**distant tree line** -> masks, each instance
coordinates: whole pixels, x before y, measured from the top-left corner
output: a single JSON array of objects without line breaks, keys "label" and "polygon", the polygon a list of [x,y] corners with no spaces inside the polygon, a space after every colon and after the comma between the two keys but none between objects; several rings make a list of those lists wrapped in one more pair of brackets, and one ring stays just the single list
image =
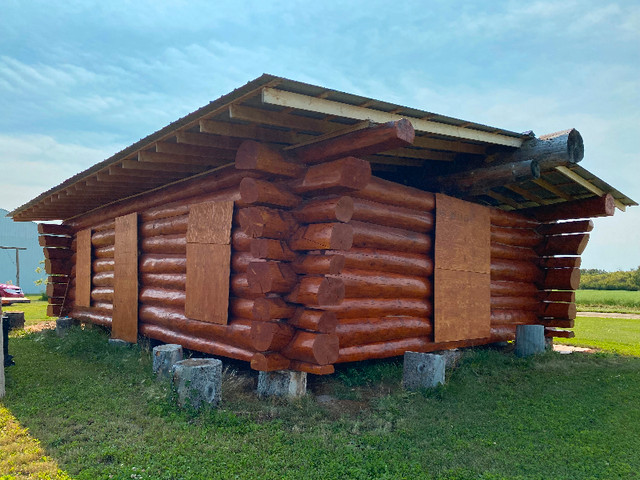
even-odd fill
[{"label": "distant tree line", "polygon": [[599,269],[581,269],[580,285],[579,289],[614,290],[640,290],[640,267],[634,270],[609,272]]}]

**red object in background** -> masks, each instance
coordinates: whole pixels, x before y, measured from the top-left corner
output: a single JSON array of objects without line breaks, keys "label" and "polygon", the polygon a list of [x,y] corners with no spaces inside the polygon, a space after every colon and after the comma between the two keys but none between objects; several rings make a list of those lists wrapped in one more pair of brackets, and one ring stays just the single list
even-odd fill
[{"label": "red object in background", "polygon": [[7,305],[11,305],[13,303],[30,303],[30,299],[26,298],[23,293],[21,288],[18,286],[10,284],[0,284],[0,292],[1,302],[3,306]]}]

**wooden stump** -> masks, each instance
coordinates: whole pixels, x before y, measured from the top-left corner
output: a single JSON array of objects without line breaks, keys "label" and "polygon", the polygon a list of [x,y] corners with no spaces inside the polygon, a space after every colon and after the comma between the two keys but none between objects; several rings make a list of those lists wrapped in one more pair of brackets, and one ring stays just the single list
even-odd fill
[{"label": "wooden stump", "polygon": [[524,357],[544,352],[545,348],[544,325],[517,325],[516,334],[516,343],[515,352],[518,357]]},{"label": "wooden stump", "polygon": [[222,361],[216,359],[194,358],[177,362],[173,367],[173,383],[178,395],[178,402],[181,407],[190,406],[197,409],[201,407],[205,402],[214,405],[218,405],[221,399],[222,371]]}]

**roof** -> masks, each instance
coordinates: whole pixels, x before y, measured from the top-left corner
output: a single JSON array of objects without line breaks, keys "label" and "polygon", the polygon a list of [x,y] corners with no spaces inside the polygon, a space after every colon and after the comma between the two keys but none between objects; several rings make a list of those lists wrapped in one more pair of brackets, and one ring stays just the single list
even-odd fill
[{"label": "roof", "polygon": [[[371,122],[380,123],[406,118],[413,124],[416,134],[413,146],[366,156],[375,174],[415,177],[415,172],[446,171],[449,165],[479,158],[498,151],[515,150],[531,137],[531,133],[518,133],[377,100],[265,74],[243,86],[174,122],[40,195],[9,214],[16,221],[43,220],[67,220],[113,202],[192,177],[234,162],[236,150],[244,139],[253,139],[273,144],[285,149],[368,126]],[[620,209],[636,203],[583,168],[575,165],[543,173],[540,179],[520,184],[497,187],[471,200],[508,209],[523,208],[611,193]]]}]

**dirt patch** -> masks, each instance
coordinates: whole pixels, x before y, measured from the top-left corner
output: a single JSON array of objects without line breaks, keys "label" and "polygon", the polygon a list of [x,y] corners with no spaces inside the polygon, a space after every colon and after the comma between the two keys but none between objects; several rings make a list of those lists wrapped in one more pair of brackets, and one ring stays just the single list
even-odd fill
[{"label": "dirt patch", "polygon": [[55,329],[56,327],[56,322],[54,321],[44,321],[46,322],[42,322],[32,325],[25,326],[24,330],[30,333],[44,331],[42,330],[49,329]]},{"label": "dirt patch", "polygon": [[563,354],[580,353],[595,353],[599,350],[593,348],[573,346],[574,345],[553,344],[553,351]]}]

